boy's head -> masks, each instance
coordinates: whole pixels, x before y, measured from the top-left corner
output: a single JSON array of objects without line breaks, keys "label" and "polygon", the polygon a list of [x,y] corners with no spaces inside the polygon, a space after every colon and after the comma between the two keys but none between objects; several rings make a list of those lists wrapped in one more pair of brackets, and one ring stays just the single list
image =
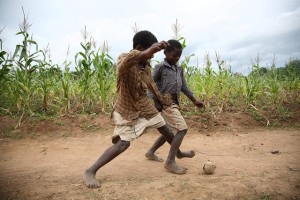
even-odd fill
[{"label": "boy's head", "polygon": [[140,31],[135,34],[133,38],[133,49],[141,48],[145,49],[144,50],[148,48],[158,41],[157,39],[151,32],[144,30],[145,31]]},{"label": "boy's head", "polygon": [[173,39],[168,41],[169,45],[164,51],[166,61],[171,65],[175,65],[177,63],[181,56],[182,52],[182,46],[180,42],[176,40]]}]

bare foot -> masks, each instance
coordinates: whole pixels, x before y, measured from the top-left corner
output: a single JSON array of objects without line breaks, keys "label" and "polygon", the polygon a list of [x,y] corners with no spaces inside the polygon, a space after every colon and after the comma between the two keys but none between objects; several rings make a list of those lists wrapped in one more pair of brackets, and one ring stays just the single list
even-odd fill
[{"label": "bare foot", "polygon": [[179,159],[187,157],[187,158],[191,158],[195,156],[195,152],[192,150],[184,152],[183,151],[177,152],[176,157]]},{"label": "bare foot", "polygon": [[91,188],[96,188],[100,187],[100,184],[96,179],[94,174],[87,171],[86,170],[83,176],[83,179],[86,186],[86,187]]},{"label": "bare foot", "polygon": [[158,157],[156,154],[149,152],[148,151],[145,155],[145,157],[149,159],[150,160],[156,161],[159,162],[163,162],[163,159]]},{"label": "bare foot", "polygon": [[180,166],[175,163],[171,163],[169,164],[165,163],[164,167],[173,173],[178,174],[185,174],[187,170],[187,168],[183,167]]}]

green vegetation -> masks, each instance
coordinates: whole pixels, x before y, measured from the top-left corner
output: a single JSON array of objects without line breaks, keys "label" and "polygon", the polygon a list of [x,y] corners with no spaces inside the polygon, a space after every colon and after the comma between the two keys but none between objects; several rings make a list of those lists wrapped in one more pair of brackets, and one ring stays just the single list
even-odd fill
[{"label": "green vegetation", "polygon": [[254,70],[247,76],[232,73],[229,66],[225,66],[225,61],[221,60],[218,54],[216,54],[216,62],[218,67],[218,71],[213,71],[212,64],[210,57],[207,54],[205,67],[203,70],[199,69],[195,70],[193,74],[188,78],[188,83],[198,96],[206,102],[206,111],[211,113],[216,118],[223,112],[235,110],[239,110],[247,112],[256,118],[266,122],[267,125],[271,125],[267,116],[277,117],[281,119],[287,120],[291,117],[292,111],[290,111],[284,105],[289,104],[300,103],[300,76],[295,72],[300,69],[300,65],[295,65],[295,63],[300,63],[299,60],[292,60],[283,68],[275,68],[275,66],[265,70],[258,65],[253,65]]},{"label": "green vegetation", "polygon": [[39,49],[37,42],[30,38],[29,29],[31,25],[29,24],[26,16],[24,14],[24,19],[20,26],[20,32],[16,33],[23,36],[22,44],[17,44],[13,56],[9,56],[7,52],[2,49],[2,40],[0,40],[0,78],[0,93],[1,114],[12,114],[20,116],[20,123],[24,115],[28,116],[39,115],[57,115],[69,113],[95,113],[100,111],[107,112],[111,111],[112,104],[107,102],[112,102],[114,97],[115,75],[115,65],[113,60],[108,54],[105,48],[96,48],[93,38],[85,29],[82,34],[84,41],[80,43],[83,50],[75,55],[75,71],[70,71],[70,66],[72,62],[68,60],[69,49],[68,49],[66,58],[62,66],[55,64],[50,60],[48,48],[43,50]]},{"label": "green vegetation", "polygon": [[[14,53],[11,57],[2,47],[2,41],[0,37],[0,114],[5,115],[11,114],[19,117],[18,127],[24,116],[57,116],[70,113],[84,113],[93,114],[101,112],[110,112],[116,95],[115,93],[116,85],[115,62],[108,53],[107,42],[100,48],[96,48],[94,40],[90,33],[85,28],[83,32],[83,42],[81,42],[82,51],[77,53],[75,57],[75,71],[69,70],[72,62],[68,60],[68,54],[62,66],[52,63],[49,56],[49,48],[41,50],[36,42],[29,35],[30,24],[24,14],[24,20],[20,26],[20,31],[16,34],[23,36],[22,44],[17,44]],[[208,113],[217,119],[223,112],[234,111],[242,111],[247,112],[259,120],[265,121],[268,126],[270,122],[268,115],[277,116],[287,121],[294,113],[284,105],[291,103],[300,103],[300,59],[290,60],[284,67],[276,68],[274,64],[269,68],[260,67],[259,62],[253,64],[253,71],[247,76],[233,73],[230,68],[217,52],[215,58],[216,66],[213,66],[212,59],[208,53],[206,56],[204,69],[189,64],[194,54],[183,57],[181,63],[186,73],[188,85],[195,93],[197,97],[205,102],[206,108],[203,112]],[[184,48],[187,44],[185,38],[179,36],[180,25],[176,22],[173,28],[177,40],[182,41]],[[183,96],[182,103],[189,107],[188,111],[182,111],[188,113],[196,113],[197,108],[193,107],[187,98]],[[218,71],[212,70],[217,66]]]}]

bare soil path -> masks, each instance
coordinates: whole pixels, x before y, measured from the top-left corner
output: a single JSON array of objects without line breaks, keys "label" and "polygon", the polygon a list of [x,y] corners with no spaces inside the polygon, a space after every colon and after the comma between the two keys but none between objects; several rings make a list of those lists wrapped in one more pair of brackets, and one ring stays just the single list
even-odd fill
[{"label": "bare soil path", "polygon": [[[300,128],[244,128],[225,130],[216,130],[204,133],[195,128],[191,127],[182,144],[182,150],[188,150],[193,149],[197,152],[195,157],[191,159],[186,158],[176,161],[189,169],[185,175],[176,175],[165,170],[162,163],[155,162],[145,159],[144,154],[159,134],[156,130],[148,132],[132,143],[129,149],[98,172],[97,178],[101,183],[101,187],[97,189],[89,189],[84,186],[82,179],[82,173],[111,143],[111,135],[113,128],[105,119],[101,127],[94,131],[82,130],[83,124],[79,132],[75,127],[71,130],[78,133],[70,135],[64,130],[57,130],[55,136],[42,136],[36,129],[33,137],[18,139],[11,139],[4,137],[0,139],[0,199],[25,200],[23,199],[36,200],[47,199],[51,200],[66,199],[102,199],[113,200],[118,199],[165,200],[179,200],[226,199],[234,200],[245,199],[300,200]],[[208,176],[203,173],[202,166],[208,160],[212,160],[217,166],[214,174]],[[169,146],[165,144],[158,152],[160,157],[166,158]],[[271,150],[279,150],[273,154]],[[49,129],[44,125],[44,131]]]}]

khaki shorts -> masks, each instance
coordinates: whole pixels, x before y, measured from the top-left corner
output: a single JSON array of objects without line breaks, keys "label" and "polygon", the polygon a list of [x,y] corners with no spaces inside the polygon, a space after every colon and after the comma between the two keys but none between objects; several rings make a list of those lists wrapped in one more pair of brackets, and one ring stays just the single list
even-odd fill
[{"label": "khaki shorts", "polygon": [[134,125],[131,125],[131,122],[125,119],[116,111],[114,111],[113,114],[113,119],[115,126],[113,136],[114,137],[118,135],[123,141],[132,141],[137,138],[141,136],[144,133],[145,129],[152,128],[159,128],[165,125],[166,124],[161,114],[159,114],[152,118],[148,120],[144,118],[140,117],[135,121]]},{"label": "khaki shorts", "polygon": [[179,106],[175,104],[172,105],[164,110],[162,110],[161,114],[168,126],[171,130],[173,134],[175,134],[179,131],[181,131],[187,129],[188,129],[187,125],[185,121],[185,120],[181,114],[181,113],[179,110]]}]

